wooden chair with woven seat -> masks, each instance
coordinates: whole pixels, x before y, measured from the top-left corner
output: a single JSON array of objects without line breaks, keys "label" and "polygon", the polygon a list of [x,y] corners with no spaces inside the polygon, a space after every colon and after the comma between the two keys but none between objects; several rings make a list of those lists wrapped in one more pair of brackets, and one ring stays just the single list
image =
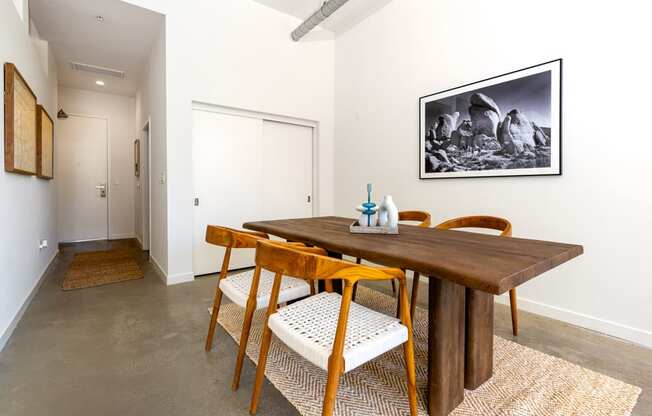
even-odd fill
[{"label": "wooden chair with woven seat", "polygon": [[[275,272],[275,278],[263,333],[255,382],[250,409],[252,415],[256,413],[260,397],[272,333],[286,345],[307,360],[328,372],[322,415],[331,416],[334,410],[340,376],[398,346],[403,345],[406,365],[409,406],[411,416],[417,416],[416,379],[412,331],[405,274],[401,269],[361,265],[325,256],[326,252],[320,249],[282,246],[274,242],[260,240],[257,245],[256,258],[256,267]],[[399,280],[399,296],[403,299],[400,320],[377,312],[352,302],[353,285],[360,280],[393,280]],[[326,291],[299,301],[283,308],[277,308],[282,276],[291,276],[312,281],[323,279]],[[340,278],[344,285],[343,295],[334,294],[332,281]]]},{"label": "wooden chair with woven seat", "polygon": [[[259,240],[269,240],[269,235],[260,232],[235,230],[225,227],[209,225],[206,231],[205,242],[226,248],[222,264],[220,275],[218,276],[210,323],[206,340],[205,350],[210,352],[219,311],[223,294],[236,304],[246,309],[245,315],[249,320],[245,319],[243,326],[250,326],[254,310],[266,308],[268,305],[275,274],[268,272],[259,273],[254,280],[255,271],[247,271],[227,276],[231,253],[233,249],[254,248]],[[302,298],[313,293],[312,287],[304,280],[288,277],[283,278],[278,298],[281,303]],[[252,290],[252,283],[256,279],[256,287]],[[291,243],[293,245],[304,246],[300,243]],[[255,296],[250,296],[251,292]]]},{"label": "wooden chair with woven seat", "polygon": [[[507,220],[502,218],[490,216],[468,216],[448,220],[436,226],[435,228],[448,230],[452,229],[469,228],[494,229],[501,232],[501,236],[512,237],[512,224]],[[519,331],[518,324],[517,299],[516,289],[511,289],[509,292],[513,333],[517,337]],[[416,297],[413,292],[413,299]]]},{"label": "wooden chair with woven seat", "polygon": [[[428,212],[422,211],[400,211],[399,214],[399,221],[419,222],[418,227],[430,227],[431,223],[431,216]],[[419,273],[415,272],[413,279],[413,287],[415,281],[418,286],[419,277]],[[395,282],[393,279],[391,282],[393,294],[396,294],[396,289]],[[356,264],[361,264],[361,258],[356,258]],[[414,313],[414,302],[412,304],[412,312],[411,317]],[[354,290],[354,300],[355,298],[355,293],[357,286]],[[417,299],[416,298],[412,298],[413,302]]]}]

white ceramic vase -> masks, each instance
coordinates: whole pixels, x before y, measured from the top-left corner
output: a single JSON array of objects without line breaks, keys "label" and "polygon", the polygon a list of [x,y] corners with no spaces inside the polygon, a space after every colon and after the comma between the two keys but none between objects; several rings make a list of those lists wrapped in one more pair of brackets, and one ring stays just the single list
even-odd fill
[{"label": "white ceramic vase", "polygon": [[379,207],[378,218],[378,224],[381,226],[386,226],[392,228],[396,228],[398,225],[398,208],[394,203],[391,195],[386,195],[383,199]]},{"label": "white ceramic vase", "polygon": [[378,210],[374,209],[374,213],[370,216],[370,219],[366,214],[362,213],[364,212],[364,207],[361,205],[355,209],[361,213],[358,222],[359,225],[363,227],[372,226],[372,227],[377,225],[378,220],[378,216],[377,211]]},{"label": "white ceramic vase", "polygon": [[377,214],[372,214],[369,219],[369,224],[368,221],[368,216],[365,214],[361,214],[359,219],[358,222],[360,226],[365,227],[369,226],[373,227],[377,225]]}]

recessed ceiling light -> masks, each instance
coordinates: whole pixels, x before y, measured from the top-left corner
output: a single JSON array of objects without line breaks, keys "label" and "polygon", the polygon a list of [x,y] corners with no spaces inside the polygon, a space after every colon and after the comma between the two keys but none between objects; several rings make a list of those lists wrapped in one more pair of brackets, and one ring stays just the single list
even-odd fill
[{"label": "recessed ceiling light", "polygon": [[100,15],[97,15],[96,18],[97,21],[101,23],[104,21],[104,17]]},{"label": "recessed ceiling light", "polygon": [[100,80],[97,80],[95,83],[99,86],[103,86],[105,85],[104,81]]}]

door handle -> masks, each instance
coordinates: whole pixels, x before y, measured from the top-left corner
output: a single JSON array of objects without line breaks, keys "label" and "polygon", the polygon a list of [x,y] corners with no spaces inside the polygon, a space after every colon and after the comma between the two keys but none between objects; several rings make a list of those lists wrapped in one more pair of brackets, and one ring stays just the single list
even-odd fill
[{"label": "door handle", "polygon": [[100,185],[96,185],[96,189],[99,189],[100,191],[100,196],[101,198],[105,198],[106,196],[106,184],[98,184]]}]

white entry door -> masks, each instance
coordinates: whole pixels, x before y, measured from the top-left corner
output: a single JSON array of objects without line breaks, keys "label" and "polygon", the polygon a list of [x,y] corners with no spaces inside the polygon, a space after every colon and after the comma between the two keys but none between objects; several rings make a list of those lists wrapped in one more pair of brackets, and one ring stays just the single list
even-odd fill
[{"label": "white entry door", "polygon": [[57,129],[56,163],[58,232],[60,241],[65,242],[104,239],[108,239],[107,156],[107,119],[71,115],[67,118],[56,123]]},{"label": "white entry door", "polygon": [[[215,273],[220,269],[225,249],[209,245],[205,241],[206,226],[210,224],[240,229],[244,222],[257,220],[308,217],[312,215],[312,128],[302,126],[265,121],[259,118],[237,116],[195,109],[193,113],[193,182],[195,199],[194,220],[193,268],[195,275]],[[229,268],[233,270],[254,266],[254,250],[233,250]]]}]

